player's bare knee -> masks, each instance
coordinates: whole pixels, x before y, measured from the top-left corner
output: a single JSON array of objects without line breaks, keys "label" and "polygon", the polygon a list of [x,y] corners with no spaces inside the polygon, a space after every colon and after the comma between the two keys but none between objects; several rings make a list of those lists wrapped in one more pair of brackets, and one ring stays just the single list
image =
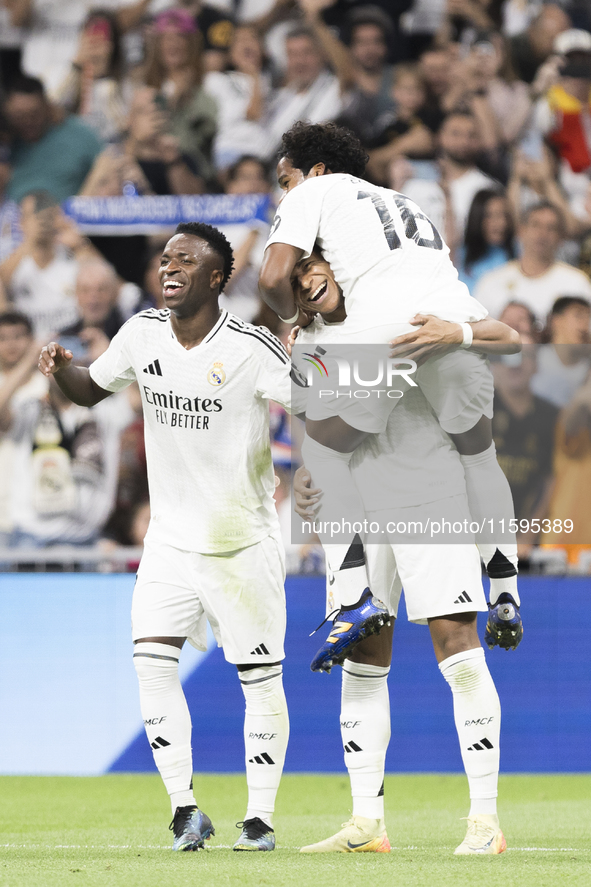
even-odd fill
[{"label": "player's bare knee", "polygon": [[429,626],[435,654],[438,662],[442,661],[455,654],[480,647],[477,629],[476,613],[464,613],[429,619]]},{"label": "player's bare knee", "polygon": [[391,624],[383,627],[378,635],[372,635],[362,641],[352,652],[348,659],[353,662],[383,667],[389,667],[391,663],[392,653],[392,645],[394,625],[395,620],[393,618]]}]

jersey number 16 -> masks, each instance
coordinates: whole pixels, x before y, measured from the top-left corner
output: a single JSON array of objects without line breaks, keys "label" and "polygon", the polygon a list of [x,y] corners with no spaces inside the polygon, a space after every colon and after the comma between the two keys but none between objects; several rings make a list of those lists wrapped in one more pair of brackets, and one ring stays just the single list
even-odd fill
[{"label": "jersey number 16", "polygon": [[[413,212],[409,200],[399,195],[394,195],[394,201],[400,213],[404,225],[406,238],[413,241],[419,246],[437,250],[441,250],[443,245],[440,234],[430,220],[422,212]],[[363,191],[358,191],[357,200],[369,198],[377,212],[381,222],[386,240],[391,251],[402,247],[402,243],[394,227],[394,221],[383,198],[377,194]],[[423,237],[419,235],[417,219],[423,220],[430,226],[432,233],[432,238]]]}]

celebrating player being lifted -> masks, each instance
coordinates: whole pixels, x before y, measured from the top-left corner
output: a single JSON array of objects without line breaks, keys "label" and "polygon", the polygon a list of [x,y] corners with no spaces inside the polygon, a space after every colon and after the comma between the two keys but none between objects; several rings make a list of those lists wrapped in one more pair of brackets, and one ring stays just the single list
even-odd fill
[{"label": "celebrating player being lifted", "polygon": [[[438,665],[453,694],[454,718],[470,792],[467,836],[455,850],[456,855],[503,853],[506,843],[498,821],[496,806],[500,739],[500,702],[479,641],[476,626],[476,611],[486,609],[478,552],[472,537],[460,544],[433,544],[401,532],[382,534],[381,543],[366,545],[368,575],[371,587],[384,604],[394,623],[403,586],[408,617],[413,623],[428,624]],[[389,418],[385,431],[364,440],[351,459],[352,476],[359,490],[368,522],[382,528],[424,524],[427,517],[470,523],[464,475],[458,452],[437,421],[419,386],[408,391]],[[352,817],[337,834],[302,848],[302,853],[357,852],[389,852],[384,814],[384,781],[385,759],[390,737],[390,708],[387,681],[392,655],[392,626],[364,639],[343,661],[340,724],[345,763],[349,772],[353,801]],[[294,328],[289,342],[310,353],[320,341],[325,348],[337,336],[346,316],[343,296],[327,263],[315,252],[296,266],[292,281],[296,301],[305,313],[315,309],[311,300],[320,285],[324,292],[314,319],[305,329]],[[303,466],[295,473],[294,486],[297,513],[308,523],[320,500],[321,490],[310,490],[310,473]],[[500,352],[513,349],[513,330],[489,318],[479,324],[480,335],[487,335],[473,347]],[[310,389],[294,389],[294,408],[299,415],[306,412]],[[340,602],[330,576],[327,585],[327,612],[338,609]],[[443,343],[454,331],[454,324],[439,320],[432,325]],[[489,643],[496,628],[492,611],[485,637]]]},{"label": "celebrating player being lifted", "polygon": [[71,365],[72,354],[54,341],[42,349],[39,366],[44,375],[53,374],[61,389],[73,402],[90,407],[137,379],[142,396],[151,509],[151,518],[132,602],[133,659],[139,680],[141,711],[154,758],[171,799],[175,850],[199,850],[215,831],[211,821],[197,806],[192,785],[191,719],[177,671],[180,652],[186,639],[199,650],[207,650],[206,619],[229,662],[236,664],[246,703],[244,736],[249,804],[235,850],[274,850],[272,817],[288,739],[289,723],[282,681],[283,646],[286,620],[283,553],[274,501],[274,480],[269,437],[269,399],[290,406],[290,364],[282,344],[265,329],[251,326],[218,307],[218,298],[232,271],[232,249],[223,234],[205,223],[180,224],[164,249],[159,272],[166,309],[141,311],[123,326],[105,353],[87,369]]},{"label": "celebrating player being lifted", "polygon": [[[471,517],[492,532],[478,534],[477,542],[491,582],[491,604],[519,606],[517,587],[517,551],[514,535],[498,539],[498,531],[514,515],[510,489],[496,458],[491,428],[493,383],[483,355],[466,352],[486,311],[459,281],[447,248],[430,220],[407,197],[361,180],[367,158],[361,144],[350,131],[331,125],[297,123],[284,135],[277,170],[279,184],[286,193],[278,209],[267,245],[259,283],[265,301],[287,322],[295,322],[298,316],[290,280],[295,265],[318,245],[344,294],[347,315],[328,357],[348,359],[353,345],[384,345],[396,337],[405,347],[429,342],[429,333],[409,325],[417,313],[456,322],[457,350],[429,361],[421,368],[420,386],[443,428],[452,436],[464,466]],[[308,410],[302,456],[316,486],[321,484],[324,492],[320,515],[344,513],[358,521],[364,511],[349,471],[350,456],[367,434],[383,432],[396,400],[390,397],[342,400],[336,387],[331,398],[325,391]],[[374,630],[384,619],[383,611],[369,593],[366,568],[353,535],[339,544],[331,544],[330,536],[319,534],[342,601],[338,639],[334,628],[312,665],[320,671],[335,661],[336,640],[344,656],[367,632]],[[503,645],[517,646],[520,635],[498,638]],[[327,293],[322,285],[311,296],[317,306]],[[394,388],[405,390],[401,377],[397,376]],[[341,629],[345,622],[352,623],[347,632]]]}]

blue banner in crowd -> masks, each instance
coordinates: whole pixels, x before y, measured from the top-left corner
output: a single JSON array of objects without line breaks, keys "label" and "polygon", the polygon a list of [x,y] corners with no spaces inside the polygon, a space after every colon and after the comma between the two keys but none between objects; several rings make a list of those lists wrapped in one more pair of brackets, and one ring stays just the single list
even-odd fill
[{"label": "blue banner in crowd", "polygon": [[217,227],[244,224],[256,220],[265,224],[269,222],[271,210],[271,197],[265,194],[245,195],[221,195],[99,197],[71,197],[63,205],[64,211],[85,234],[150,234],[173,228],[181,222],[201,221]]}]

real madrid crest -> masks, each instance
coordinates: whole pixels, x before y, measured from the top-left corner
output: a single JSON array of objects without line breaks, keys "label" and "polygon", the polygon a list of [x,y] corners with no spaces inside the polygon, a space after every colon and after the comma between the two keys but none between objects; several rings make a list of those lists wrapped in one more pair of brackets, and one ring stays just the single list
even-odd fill
[{"label": "real madrid crest", "polygon": [[226,380],[226,374],[223,368],[223,362],[214,362],[212,369],[209,372],[207,378],[209,383],[214,386],[219,387],[223,385]]}]

